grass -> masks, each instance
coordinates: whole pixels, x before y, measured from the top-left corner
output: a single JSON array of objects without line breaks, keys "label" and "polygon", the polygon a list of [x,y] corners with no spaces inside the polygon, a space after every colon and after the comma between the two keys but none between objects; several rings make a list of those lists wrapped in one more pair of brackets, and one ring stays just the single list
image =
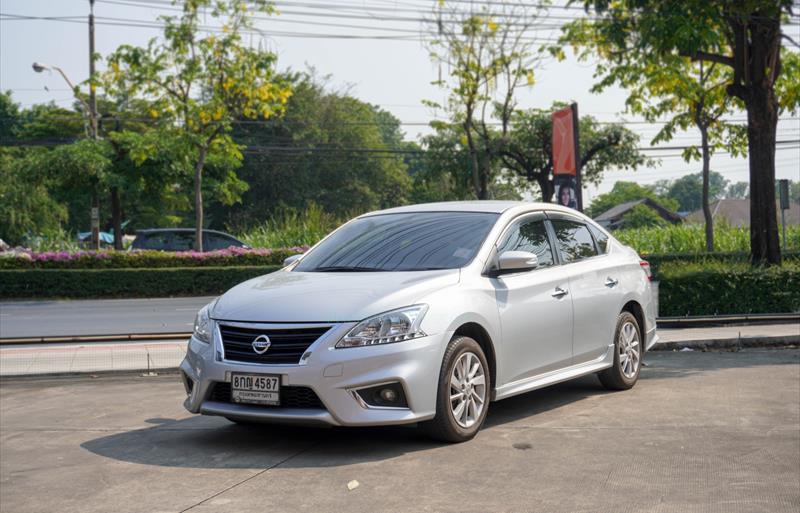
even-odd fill
[{"label": "grass", "polygon": [[[690,253],[705,253],[705,233],[703,225],[674,225],[666,227],[659,227],[623,230],[619,230],[613,233],[621,242],[634,248],[641,254]],[[750,238],[749,227],[734,227],[722,225],[717,225],[714,230],[715,251],[722,252],[750,252]],[[800,250],[800,226],[787,226],[787,249]]]},{"label": "grass", "polygon": [[317,205],[313,204],[301,213],[292,210],[288,210],[247,231],[239,236],[242,241],[253,248],[281,248],[313,245],[343,222],[325,211]]}]

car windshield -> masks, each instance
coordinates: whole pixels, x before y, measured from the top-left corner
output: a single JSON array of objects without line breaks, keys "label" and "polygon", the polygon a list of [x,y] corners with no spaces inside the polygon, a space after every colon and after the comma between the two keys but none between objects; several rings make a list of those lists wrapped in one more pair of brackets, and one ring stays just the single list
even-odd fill
[{"label": "car windshield", "polygon": [[354,220],[329,237],[304,257],[294,270],[304,272],[334,272],[409,271],[459,268],[467,264],[472,260],[489,231],[498,218],[498,214],[470,212],[417,212],[376,215]]}]

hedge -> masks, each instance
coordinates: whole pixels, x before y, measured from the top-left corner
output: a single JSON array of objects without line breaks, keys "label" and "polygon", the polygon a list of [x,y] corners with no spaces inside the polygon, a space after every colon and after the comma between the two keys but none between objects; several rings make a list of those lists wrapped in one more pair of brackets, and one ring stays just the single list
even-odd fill
[{"label": "hedge", "polygon": [[107,269],[138,268],[143,269],[188,267],[259,266],[281,265],[286,257],[306,251],[308,247],[294,247],[271,249],[252,249],[232,248],[202,253],[193,251],[179,252],[144,251],[126,251],[42,252],[32,252],[10,253],[0,257],[0,269]]},{"label": "hedge", "polygon": [[[678,262],[692,264],[702,264],[705,266],[713,266],[718,263],[739,264],[745,264],[749,262],[749,253],[743,252],[716,252],[714,253],[673,253],[651,254],[642,254],[642,257],[650,263],[651,270],[655,278],[659,280],[659,272],[662,265],[674,262]],[[796,262],[800,262],[800,251],[794,250],[790,250],[782,253],[783,260],[788,263]]]},{"label": "hedge", "polygon": [[227,267],[197,267],[141,269],[54,269],[0,270],[0,298],[6,299],[17,298],[119,298],[217,295],[246,280],[277,270],[281,266],[231,266]]},{"label": "hedge", "polygon": [[679,261],[662,264],[659,275],[659,316],[668,316],[762,313],[785,313],[800,312],[800,261],[790,259],[780,267],[754,268],[745,263],[719,262],[690,263]]}]

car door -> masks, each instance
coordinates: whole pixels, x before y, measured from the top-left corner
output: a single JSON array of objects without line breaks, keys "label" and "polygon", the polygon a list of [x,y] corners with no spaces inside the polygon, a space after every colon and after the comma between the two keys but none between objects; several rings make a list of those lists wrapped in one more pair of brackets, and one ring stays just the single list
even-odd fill
[{"label": "car door", "polygon": [[604,252],[599,250],[599,245],[590,230],[589,225],[580,218],[560,213],[548,213],[555,238],[564,273],[569,280],[569,289],[573,307],[573,347],[574,363],[583,363],[601,357],[613,341],[613,335],[623,293],[620,286],[619,270],[612,265],[612,260],[605,254],[606,244],[602,244]]},{"label": "car door", "polygon": [[545,214],[540,213],[525,216],[513,222],[499,241],[497,248],[498,256],[507,251],[528,251],[537,255],[540,267],[532,270],[503,274],[491,279],[495,288],[502,333],[502,364],[507,383],[544,373],[570,364],[572,357],[572,303],[567,294],[568,280],[557,264],[553,243],[547,231]]}]

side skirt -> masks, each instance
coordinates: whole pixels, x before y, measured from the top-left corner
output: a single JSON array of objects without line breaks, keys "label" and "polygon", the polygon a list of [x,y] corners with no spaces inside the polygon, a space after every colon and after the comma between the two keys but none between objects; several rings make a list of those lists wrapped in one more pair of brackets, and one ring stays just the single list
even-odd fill
[{"label": "side skirt", "polygon": [[494,390],[492,400],[496,401],[524,393],[592,373],[612,367],[614,359],[614,344],[610,344],[604,354],[597,359],[539,375],[526,378],[521,380],[506,384]]}]

